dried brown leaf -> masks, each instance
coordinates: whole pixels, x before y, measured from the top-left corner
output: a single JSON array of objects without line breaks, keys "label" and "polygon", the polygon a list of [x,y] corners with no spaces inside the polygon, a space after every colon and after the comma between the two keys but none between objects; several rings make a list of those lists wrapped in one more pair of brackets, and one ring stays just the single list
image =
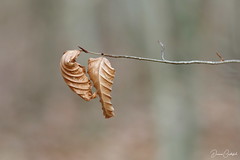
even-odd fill
[{"label": "dried brown leaf", "polygon": [[100,98],[100,102],[102,103],[103,115],[104,113],[105,118],[110,118],[115,115],[113,111],[114,111],[114,109],[111,102],[111,97],[110,93],[112,89],[113,81],[115,74],[115,69],[111,67],[111,65],[109,61],[105,58],[104,57],[100,57],[98,58],[90,58],[88,61],[88,73],[90,77],[90,78],[93,82],[98,94]]},{"label": "dried brown leaf", "polygon": [[72,90],[85,100],[88,101],[96,97],[96,95],[94,94],[92,94],[91,88],[93,87],[92,86],[89,79],[86,75],[86,72],[85,67],[76,62],[76,58],[80,55],[81,50],[69,50],[64,53],[61,59],[60,64],[61,72],[65,82],[70,88]]}]

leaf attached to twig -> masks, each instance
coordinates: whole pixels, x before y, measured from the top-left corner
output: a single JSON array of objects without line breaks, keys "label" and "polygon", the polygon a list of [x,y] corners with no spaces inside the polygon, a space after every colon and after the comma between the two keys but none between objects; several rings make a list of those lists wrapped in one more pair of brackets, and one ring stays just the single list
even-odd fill
[{"label": "leaf attached to twig", "polygon": [[113,111],[114,111],[114,109],[111,102],[111,97],[110,93],[112,89],[113,81],[115,74],[115,69],[111,67],[111,65],[109,61],[105,58],[104,57],[101,57],[97,58],[90,58],[88,61],[88,73],[90,77],[90,78],[93,82],[96,89],[96,91],[100,98],[100,102],[102,103],[103,115],[104,113],[105,118],[110,118],[115,115]]},{"label": "leaf attached to twig", "polygon": [[94,94],[92,94],[91,88],[93,87],[92,86],[89,79],[86,75],[86,72],[85,67],[76,62],[76,58],[80,55],[81,50],[68,50],[70,51],[66,51],[63,55],[60,62],[60,65],[62,76],[67,85],[77,94],[85,100],[88,101],[96,97],[96,95]]}]

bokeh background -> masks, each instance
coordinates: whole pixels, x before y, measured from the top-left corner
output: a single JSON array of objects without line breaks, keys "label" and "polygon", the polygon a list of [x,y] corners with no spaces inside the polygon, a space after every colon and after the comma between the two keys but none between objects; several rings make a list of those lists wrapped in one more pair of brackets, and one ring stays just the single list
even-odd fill
[{"label": "bokeh background", "polygon": [[[63,52],[70,49],[77,49],[77,44],[92,51],[157,58],[161,58],[159,40],[165,44],[166,48],[165,58],[171,60],[220,60],[216,55],[217,51],[226,59],[240,59],[240,0],[234,0],[114,0],[23,0],[19,1],[7,0],[1,0],[0,5],[0,98],[0,160],[121,160],[125,159],[134,160],[206,160],[211,159],[210,153],[214,148],[223,153],[227,148],[232,152],[238,152],[238,156],[227,158],[240,160],[240,64],[228,64],[216,66],[200,65],[191,65],[181,66],[122,59],[110,59],[112,66],[117,70],[112,93],[112,102],[115,108],[116,117],[109,119],[104,119],[98,98],[87,103],[71,91],[65,84],[60,74],[59,62]],[[86,65],[90,55],[82,54],[78,59],[79,64]],[[224,159],[220,155],[213,159]]]}]

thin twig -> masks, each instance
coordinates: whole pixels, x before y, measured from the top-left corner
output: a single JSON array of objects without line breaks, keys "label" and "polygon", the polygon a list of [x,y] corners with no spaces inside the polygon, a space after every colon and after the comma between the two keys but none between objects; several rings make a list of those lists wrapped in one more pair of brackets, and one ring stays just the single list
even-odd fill
[{"label": "thin twig", "polygon": [[219,54],[221,53],[216,52],[217,56],[219,57],[221,61],[224,61],[224,58]]},{"label": "thin twig", "polygon": [[140,57],[124,55],[113,55],[104,53],[92,52],[85,49],[79,46],[78,47],[84,52],[90,54],[102,56],[114,58],[119,58],[132,59],[136,60],[145,61],[161,63],[169,64],[180,65],[197,64],[217,65],[221,64],[232,63],[240,63],[240,60],[234,60],[236,59],[230,60],[212,61],[193,60],[187,61],[175,61],[163,59],[156,59]]},{"label": "thin twig", "polygon": [[163,43],[162,42],[158,40],[159,45],[160,43],[161,49],[161,53],[160,51],[162,60],[165,60],[164,56],[165,56],[164,50],[165,52],[165,47]]}]

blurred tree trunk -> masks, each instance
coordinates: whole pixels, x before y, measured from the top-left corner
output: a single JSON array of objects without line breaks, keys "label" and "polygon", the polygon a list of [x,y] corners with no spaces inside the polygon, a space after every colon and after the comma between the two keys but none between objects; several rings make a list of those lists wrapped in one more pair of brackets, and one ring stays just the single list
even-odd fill
[{"label": "blurred tree trunk", "polygon": [[[61,10],[62,5],[61,1],[56,2],[52,0],[44,0],[40,1],[29,1],[27,6],[28,8],[27,12],[28,14],[27,18],[27,23],[29,28],[24,29],[28,31],[25,38],[28,45],[27,49],[24,53],[26,58],[24,65],[25,70],[23,74],[24,78],[24,85],[18,86],[18,92],[23,94],[18,94],[21,96],[17,96],[20,102],[23,99],[28,99],[30,103],[28,105],[22,104],[25,109],[21,109],[24,113],[21,115],[31,115],[26,112],[32,112],[33,110],[39,114],[39,110],[44,109],[44,99],[49,96],[51,88],[55,86],[55,79],[52,77],[53,73],[58,73],[58,68],[51,67],[55,62],[57,67],[58,62],[52,61],[59,58],[56,54],[59,40],[57,34],[59,32],[60,26],[58,26],[60,19],[60,15],[58,10]],[[40,77],[42,73],[46,76]],[[18,101],[15,103],[19,103]]]},{"label": "blurred tree trunk", "polygon": [[[153,104],[155,111],[155,118],[158,131],[159,147],[158,154],[156,159],[177,160],[191,160],[194,156],[197,128],[196,98],[197,94],[196,90],[198,85],[195,79],[197,78],[196,73],[192,72],[194,66],[168,66],[153,66],[152,70],[156,73],[152,76],[152,86],[155,90],[153,100]],[[168,42],[165,57],[167,59],[181,60],[182,59],[190,59],[195,56],[194,54],[199,53],[194,47],[197,43],[196,39],[197,31],[197,23],[200,17],[199,10],[199,5],[200,1],[184,1],[172,0],[166,2],[165,6],[166,8],[169,29],[168,30],[167,35],[171,37]],[[160,37],[163,41],[168,39],[168,37]],[[158,67],[164,67],[165,70],[159,70]]]},{"label": "blurred tree trunk", "polygon": [[[240,34],[239,30],[240,26],[240,21],[239,16],[240,18],[240,12],[239,8],[240,6],[240,2],[239,0],[235,0],[235,4],[234,5],[235,7],[234,12],[235,14],[233,20],[236,20],[235,25],[235,27],[234,27],[232,32],[231,33],[236,37],[232,40],[234,41],[233,44],[233,49],[234,47],[233,54],[234,52],[237,56],[237,54],[239,55],[240,50],[239,48],[240,38]],[[236,57],[238,58],[240,56]]]}]

